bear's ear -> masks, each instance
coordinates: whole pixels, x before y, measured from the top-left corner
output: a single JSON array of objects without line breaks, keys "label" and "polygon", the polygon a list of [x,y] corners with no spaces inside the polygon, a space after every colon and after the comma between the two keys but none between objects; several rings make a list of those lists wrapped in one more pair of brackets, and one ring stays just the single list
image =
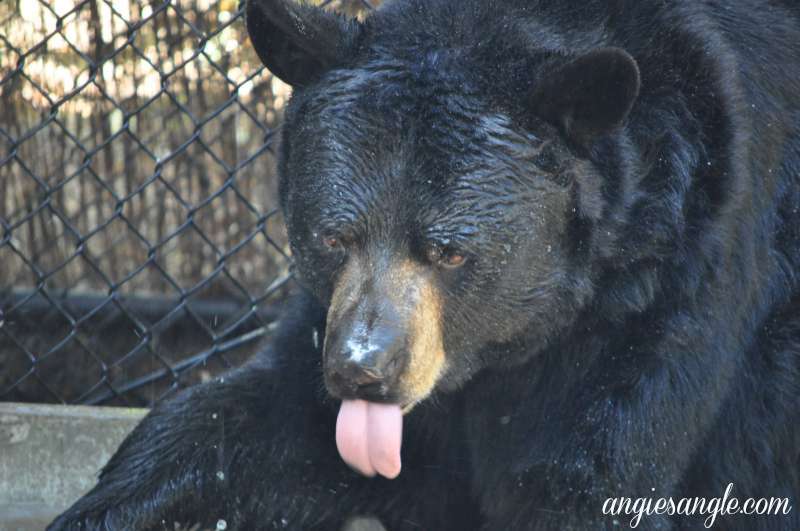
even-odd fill
[{"label": "bear's ear", "polygon": [[627,117],[639,93],[640,75],[636,61],[624,50],[610,47],[597,49],[573,59],[549,72],[540,80],[532,101],[537,114],[560,128],[573,141],[585,145],[598,136],[611,132],[622,124]]},{"label": "bear's ear", "polygon": [[360,25],[357,21],[347,19],[309,4],[292,0],[247,0],[246,15],[246,25],[252,43],[260,59],[271,72],[286,83],[296,87],[303,87],[318,79],[323,73],[341,63],[346,57],[358,33]]}]

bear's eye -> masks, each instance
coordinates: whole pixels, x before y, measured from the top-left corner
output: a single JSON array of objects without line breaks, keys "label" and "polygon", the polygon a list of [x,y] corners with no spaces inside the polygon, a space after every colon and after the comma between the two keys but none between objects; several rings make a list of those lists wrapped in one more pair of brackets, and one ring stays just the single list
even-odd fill
[{"label": "bear's eye", "polygon": [[328,250],[335,251],[343,250],[347,242],[346,242],[343,236],[336,234],[326,234],[322,236],[322,243]]},{"label": "bear's eye", "polygon": [[334,249],[340,247],[341,243],[338,237],[330,235],[323,237],[323,244],[330,249]]},{"label": "bear's eye", "polygon": [[440,264],[444,267],[453,269],[462,266],[466,262],[466,258],[464,255],[456,253],[449,253],[444,255],[442,259],[440,260]]},{"label": "bear's eye", "polygon": [[467,260],[465,255],[454,249],[433,245],[427,249],[427,257],[430,262],[446,269],[454,269],[462,266]]}]

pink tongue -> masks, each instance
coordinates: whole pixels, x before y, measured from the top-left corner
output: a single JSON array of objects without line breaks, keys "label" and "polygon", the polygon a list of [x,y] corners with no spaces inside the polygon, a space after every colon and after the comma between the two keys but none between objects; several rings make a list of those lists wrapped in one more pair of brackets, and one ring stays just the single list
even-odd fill
[{"label": "pink tongue", "polygon": [[343,460],[362,474],[371,477],[377,473],[389,479],[395,479],[401,471],[402,412],[399,406],[373,403],[362,400],[344,400],[341,405],[337,420],[336,433],[337,448]]}]

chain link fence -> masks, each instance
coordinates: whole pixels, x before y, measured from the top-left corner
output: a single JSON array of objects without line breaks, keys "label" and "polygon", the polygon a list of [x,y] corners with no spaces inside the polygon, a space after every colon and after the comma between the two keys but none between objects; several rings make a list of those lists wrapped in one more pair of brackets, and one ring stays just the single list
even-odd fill
[{"label": "chain link fence", "polygon": [[[3,0],[0,4],[0,338],[0,401],[17,401],[146,406],[178,388],[210,377],[248,358],[269,333],[288,289],[290,260],[282,222],[276,208],[275,146],[282,109],[291,90],[264,70],[247,41],[242,8],[236,0],[178,0],[135,2],[131,0]],[[366,0],[321,3],[356,16],[372,6]]]}]

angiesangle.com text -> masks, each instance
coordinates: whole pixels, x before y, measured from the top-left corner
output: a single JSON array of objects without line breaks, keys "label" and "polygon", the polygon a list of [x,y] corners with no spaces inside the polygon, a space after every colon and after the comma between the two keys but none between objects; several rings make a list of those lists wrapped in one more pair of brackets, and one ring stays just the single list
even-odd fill
[{"label": "angiesangle.com text", "polygon": [[787,515],[793,510],[789,498],[748,498],[741,500],[732,496],[733,484],[729,483],[722,497],[712,498],[695,497],[679,498],[654,498],[642,497],[638,498],[618,497],[605,499],[602,509],[604,514],[610,516],[621,516],[630,517],[629,524],[631,528],[636,529],[645,517],[655,515],[661,515],[706,516],[704,523],[705,527],[709,529],[713,526],[719,516],[732,515]]}]

